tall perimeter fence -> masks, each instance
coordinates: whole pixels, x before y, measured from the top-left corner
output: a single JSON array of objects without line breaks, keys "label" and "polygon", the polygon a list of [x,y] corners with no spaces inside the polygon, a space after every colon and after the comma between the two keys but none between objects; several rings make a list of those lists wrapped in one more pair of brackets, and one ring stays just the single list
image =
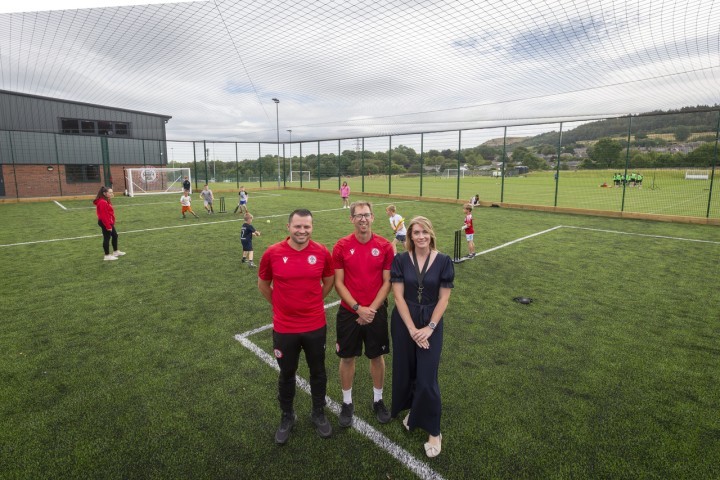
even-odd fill
[{"label": "tall perimeter fence", "polygon": [[428,198],[465,201],[477,195],[482,204],[631,216],[711,223],[720,218],[720,199],[716,178],[720,129],[720,110],[708,109],[666,114],[652,114],[579,122],[565,122],[373,137],[273,143],[252,143],[209,141],[162,141],[0,130],[0,199],[95,194],[100,184],[113,185],[116,191],[123,191],[125,168],[189,167],[195,191],[207,182],[216,192],[273,188],[294,188],[335,191],[347,181],[353,198],[361,194]]}]

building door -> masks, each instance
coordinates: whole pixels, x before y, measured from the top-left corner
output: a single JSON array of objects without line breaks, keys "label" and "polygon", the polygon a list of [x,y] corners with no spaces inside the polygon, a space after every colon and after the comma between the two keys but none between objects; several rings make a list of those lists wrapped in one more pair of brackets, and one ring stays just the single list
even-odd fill
[{"label": "building door", "polygon": [[5,195],[5,189],[3,171],[3,166],[4,165],[0,164],[0,197],[4,197]]}]

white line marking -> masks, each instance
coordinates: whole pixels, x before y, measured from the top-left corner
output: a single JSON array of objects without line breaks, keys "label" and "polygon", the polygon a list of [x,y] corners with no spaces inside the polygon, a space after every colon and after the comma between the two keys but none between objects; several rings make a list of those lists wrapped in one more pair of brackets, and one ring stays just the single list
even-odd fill
[{"label": "white line marking", "polygon": [[[443,480],[442,476],[436,472],[427,464],[419,460],[406,450],[401,447],[359,417],[355,415],[352,428],[364,435],[379,447],[387,452],[421,479],[426,480]],[[273,325],[264,326],[233,337],[273,369],[279,372],[279,367],[273,357],[261,349],[246,337],[268,329]],[[327,408],[338,417],[342,408],[339,403],[326,396]],[[298,375],[296,379],[296,384],[301,390],[310,395],[311,391],[308,381]],[[340,303],[335,302],[325,306],[325,308]]]},{"label": "white line marking", "polygon": [[[130,207],[143,206],[153,205],[172,204],[177,205],[179,202],[151,202],[149,203],[117,204],[113,203],[113,207],[116,208]],[[97,207],[91,206],[86,207],[76,207],[66,208],[66,210],[83,210],[94,209]]]},{"label": "white line marking", "polygon": [[481,255],[492,252],[499,249],[506,247],[524,240],[550,232],[564,227],[560,225],[561,226],[556,226],[552,228],[539,232],[523,237],[517,239],[506,243],[481,252],[477,253],[477,255]]},{"label": "white line marking", "polygon": [[68,210],[68,208],[67,208],[57,201],[54,201],[54,203],[58,205],[58,206],[64,210]]},{"label": "white line marking", "polygon": [[716,244],[720,245],[720,241],[715,241],[677,237],[658,235],[644,234],[640,233],[626,232],[603,229],[591,228],[587,227],[571,226],[561,226],[564,228],[578,229],[585,230],[626,235],[638,236],[652,238],[666,239],[702,243]]},{"label": "white line marking", "polygon": [[[142,233],[146,232],[157,231],[180,228],[193,227],[226,223],[237,222],[244,222],[243,218],[232,219],[216,221],[196,223],[192,223],[181,225],[175,225],[136,230],[123,231],[118,233],[125,234]],[[0,247],[9,247],[48,243],[101,237],[102,235],[99,234],[95,235],[90,235],[75,237],[71,237],[15,243],[9,244],[0,244]],[[287,217],[288,213],[259,216],[254,217],[256,220],[263,219]],[[335,209],[318,210],[313,212],[313,214],[326,212],[339,211],[343,208],[333,208]],[[406,203],[415,201],[408,201],[406,202],[394,202],[397,203]]]}]

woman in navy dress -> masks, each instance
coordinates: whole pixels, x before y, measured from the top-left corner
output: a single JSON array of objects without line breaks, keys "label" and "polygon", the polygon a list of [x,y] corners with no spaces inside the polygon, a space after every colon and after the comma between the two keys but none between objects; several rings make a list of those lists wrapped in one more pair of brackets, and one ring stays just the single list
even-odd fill
[{"label": "woman in navy dress", "polygon": [[395,302],[391,320],[392,345],[393,349],[392,416],[396,418],[401,411],[411,409],[402,422],[407,430],[418,427],[428,432],[429,438],[424,445],[427,456],[432,458],[440,454],[442,438],[440,429],[441,405],[438,371],[443,340],[443,315],[447,307],[454,279],[454,268],[450,257],[437,251],[435,234],[430,221],[424,217],[414,217],[409,224],[405,252],[395,257],[391,269],[391,279]]}]

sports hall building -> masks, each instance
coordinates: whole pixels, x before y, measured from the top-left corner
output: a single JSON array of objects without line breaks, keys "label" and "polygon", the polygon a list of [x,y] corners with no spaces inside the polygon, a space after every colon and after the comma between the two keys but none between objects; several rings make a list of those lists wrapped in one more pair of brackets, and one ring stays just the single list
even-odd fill
[{"label": "sports hall building", "polygon": [[113,186],[117,190],[124,189],[124,168],[167,166],[166,125],[170,116],[0,90],[0,200],[4,199],[96,194],[101,185]]}]

